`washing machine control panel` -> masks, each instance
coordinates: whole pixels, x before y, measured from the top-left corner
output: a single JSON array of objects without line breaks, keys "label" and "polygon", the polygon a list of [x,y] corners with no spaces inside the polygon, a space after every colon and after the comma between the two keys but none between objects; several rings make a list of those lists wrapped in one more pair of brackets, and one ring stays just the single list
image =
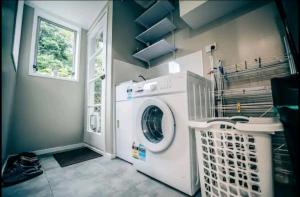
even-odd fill
[{"label": "washing machine control panel", "polygon": [[166,80],[161,82],[159,85],[160,85],[160,89],[163,89],[161,90],[166,89],[171,89],[172,87],[172,78],[171,80],[170,78]]},{"label": "washing machine control panel", "polygon": [[186,90],[185,76],[181,74],[174,74],[170,75],[164,76],[161,77],[145,81],[134,84],[133,89],[133,97],[137,97],[142,96],[157,94],[169,93],[173,92],[184,91]]}]

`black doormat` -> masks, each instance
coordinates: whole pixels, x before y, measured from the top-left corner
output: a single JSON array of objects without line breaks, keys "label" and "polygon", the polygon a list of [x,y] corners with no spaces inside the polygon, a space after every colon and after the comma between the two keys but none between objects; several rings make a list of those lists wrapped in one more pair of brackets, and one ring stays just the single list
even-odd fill
[{"label": "black doormat", "polygon": [[57,153],[53,155],[54,157],[61,167],[63,167],[78,163],[92,159],[103,156],[93,151],[88,148],[84,147],[85,148],[81,148],[69,151],[58,153]]}]

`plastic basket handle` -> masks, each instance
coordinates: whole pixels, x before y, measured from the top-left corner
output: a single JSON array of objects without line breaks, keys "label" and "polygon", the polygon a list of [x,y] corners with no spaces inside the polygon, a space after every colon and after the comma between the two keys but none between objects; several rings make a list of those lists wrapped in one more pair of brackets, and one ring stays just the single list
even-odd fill
[{"label": "plastic basket handle", "polygon": [[249,121],[249,117],[243,116],[232,116],[231,118],[230,116],[230,120],[236,121],[240,120],[245,121]]},{"label": "plastic basket handle", "polygon": [[207,127],[211,127],[215,125],[219,125],[223,124],[221,125],[226,125],[234,127],[235,126],[235,122],[233,120],[227,119],[215,119],[207,121]]}]

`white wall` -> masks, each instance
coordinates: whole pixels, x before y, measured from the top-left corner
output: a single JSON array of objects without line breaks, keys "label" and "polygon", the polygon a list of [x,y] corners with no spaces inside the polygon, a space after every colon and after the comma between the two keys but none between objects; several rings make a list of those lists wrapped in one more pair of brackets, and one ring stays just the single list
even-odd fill
[{"label": "white wall", "polygon": [[[175,60],[180,66],[180,71],[190,71],[200,75],[201,76],[203,76],[203,68],[202,51],[200,50],[193,53],[177,58]],[[161,64],[154,67],[151,67],[144,72],[146,78],[149,79],[165,75],[170,74],[169,71],[169,62],[165,62]],[[172,59],[169,60],[172,61]]]},{"label": "white wall", "polygon": [[12,118],[12,129],[9,136],[9,146],[10,153],[15,153],[25,151],[30,151],[68,145],[82,142],[83,133],[84,99],[84,92],[86,52],[86,31],[82,30],[81,34],[79,76],[79,81],[68,81],[41,77],[29,76],[28,72],[30,57],[30,49],[32,37],[33,20],[34,12],[34,8],[25,5],[24,9],[22,31],[20,49],[19,62]]},{"label": "white wall", "polygon": [[[170,74],[169,71],[169,67],[168,62],[163,63],[154,67],[150,67],[149,69],[143,68],[139,66],[132,64],[116,59],[113,60],[114,71],[113,76],[114,86],[126,81],[132,80],[137,82],[142,81],[142,78],[138,77],[141,73],[146,79],[150,79]],[[180,66],[180,72],[186,71],[190,71],[194,73],[198,74],[203,77],[203,67],[202,56],[202,52],[201,50],[191,54],[177,58],[175,60]]]},{"label": "white wall", "polygon": [[143,80],[137,76],[141,75],[140,74],[144,75],[147,69],[144,68],[136,65],[132,64],[116,59],[114,59],[113,62],[113,64],[115,72],[113,73],[114,85],[115,86],[121,83],[122,82],[131,80],[138,81],[136,82]]}]

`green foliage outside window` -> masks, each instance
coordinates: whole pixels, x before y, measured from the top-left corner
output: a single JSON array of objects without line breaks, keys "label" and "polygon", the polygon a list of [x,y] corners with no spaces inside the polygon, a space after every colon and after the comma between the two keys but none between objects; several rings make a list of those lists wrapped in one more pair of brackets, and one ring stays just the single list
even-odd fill
[{"label": "green foliage outside window", "polygon": [[[94,99],[95,104],[101,104],[101,94],[102,84],[102,80],[99,78],[95,80],[94,85],[94,90],[95,94]],[[104,75],[103,65],[102,58],[102,53],[101,53],[97,56],[96,57],[95,62],[94,67],[95,65],[95,76],[99,77],[103,75]]]},{"label": "green foliage outside window", "polygon": [[40,23],[38,35],[38,41],[36,59],[36,66],[35,68],[38,73],[61,77],[72,78],[74,70],[73,70],[75,46],[75,32],[58,26],[49,22],[40,19]]}]

